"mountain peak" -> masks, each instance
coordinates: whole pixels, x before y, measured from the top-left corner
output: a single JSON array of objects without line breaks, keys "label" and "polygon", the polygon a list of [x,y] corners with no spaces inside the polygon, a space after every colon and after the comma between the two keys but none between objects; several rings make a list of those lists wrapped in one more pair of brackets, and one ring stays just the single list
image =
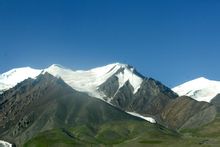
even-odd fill
[{"label": "mountain peak", "polygon": [[197,78],[191,81],[198,81],[196,82],[201,81],[208,81],[210,80],[204,77],[200,77],[198,78]]},{"label": "mountain peak", "polygon": [[114,64],[114,65],[119,67],[122,68],[127,69],[134,70],[134,67],[128,64],[126,64],[117,62],[112,64]]},{"label": "mountain peak", "polygon": [[114,64],[110,64],[103,66],[91,69],[89,71],[93,72],[95,74],[99,75],[103,75],[109,73],[116,73],[118,70],[123,69],[128,69],[129,66],[127,64],[117,63],[112,63]]},{"label": "mountain peak", "polygon": [[[0,89],[1,92],[1,89],[8,89],[14,86],[18,83],[28,78],[34,78],[40,74],[41,73],[45,73],[47,72],[53,75],[53,76],[62,78],[64,81],[74,89],[80,91],[89,93],[92,96],[98,97],[102,97],[97,91],[98,87],[109,79],[110,77],[115,76],[118,78],[119,86],[119,88],[122,87],[128,80],[134,89],[134,93],[138,90],[143,80],[143,78],[138,72],[137,73],[133,67],[127,64],[117,62],[115,63],[114,63],[99,67],[88,70],[72,70],[61,65],[57,64],[53,64],[47,68],[42,70],[36,70],[29,67],[14,69],[0,76],[0,84],[1,82]],[[3,78],[5,81],[1,79],[4,75],[8,75],[4,77],[7,77],[11,72],[12,76],[11,80],[10,80]],[[17,74],[12,74],[15,73]],[[7,83],[7,88],[6,86]]]},{"label": "mountain peak", "polygon": [[67,69],[67,68],[59,64],[54,64],[50,65],[47,69],[56,69],[54,68],[61,69]]},{"label": "mountain peak", "polygon": [[127,68],[132,67],[130,65],[118,62],[114,63],[112,63],[116,66],[120,66],[122,68]]},{"label": "mountain peak", "polygon": [[11,70],[0,75],[0,84],[1,82],[0,91],[4,90],[3,91],[8,89],[14,86],[18,83],[23,81],[24,80],[28,78],[34,78],[40,74],[42,70],[35,69],[28,67],[24,67],[20,68],[15,68]]},{"label": "mountain peak", "polygon": [[210,80],[204,77],[199,77],[199,78],[189,81],[173,88],[172,90],[178,94],[179,96],[183,96],[183,95],[192,97],[193,98],[199,101],[203,101],[210,102],[219,92],[220,94],[220,82],[218,81]]},{"label": "mountain peak", "polygon": [[14,68],[2,74],[1,76],[9,76],[17,72],[26,71],[36,70],[32,68],[27,66],[27,67]]}]

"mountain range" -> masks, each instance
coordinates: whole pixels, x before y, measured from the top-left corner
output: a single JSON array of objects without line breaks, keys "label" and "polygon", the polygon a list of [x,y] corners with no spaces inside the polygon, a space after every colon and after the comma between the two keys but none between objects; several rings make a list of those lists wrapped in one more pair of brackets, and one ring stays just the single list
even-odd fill
[{"label": "mountain range", "polygon": [[[196,129],[203,127],[215,121],[218,115],[216,107],[220,106],[218,92],[218,82],[208,80],[204,78],[197,79],[171,89],[155,79],[143,76],[133,67],[126,64],[115,63],[104,66],[88,70],[74,70],[55,64],[45,69],[35,69],[28,67],[13,69],[0,75],[0,89],[1,93],[0,98],[0,138],[18,146],[73,146],[88,146],[93,145],[97,146],[108,145],[115,145],[124,146],[130,140],[147,136],[150,141],[139,140],[138,146],[149,144],[159,144],[163,142],[168,138],[171,143],[173,138],[180,136],[182,131]],[[161,136],[160,140],[155,140],[155,134]],[[132,143],[137,144],[133,140]]]}]

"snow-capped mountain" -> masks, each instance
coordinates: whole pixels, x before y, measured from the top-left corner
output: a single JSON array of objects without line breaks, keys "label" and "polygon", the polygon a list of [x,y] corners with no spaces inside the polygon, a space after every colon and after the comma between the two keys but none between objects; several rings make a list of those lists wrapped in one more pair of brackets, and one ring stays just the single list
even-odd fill
[{"label": "snow-capped mountain", "polygon": [[[169,88],[158,81],[152,78],[145,77],[138,73],[133,67],[126,64],[116,63],[88,70],[74,70],[55,64],[52,65],[45,69],[34,69],[27,67],[13,69],[0,75],[0,92],[8,89],[14,87],[15,89],[20,87],[15,87],[16,84],[23,81],[28,78],[36,78],[37,82],[40,77],[44,77],[47,73],[54,78],[57,77],[61,78],[65,83],[73,89],[81,93],[87,93],[91,97],[99,98],[111,105],[120,109],[132,115],[140,117],[152,123],[164,123],[164,122],[172,128],[179,128],[184,127],[185,123],[189,124],[192,123],[197,124],[200,119],[204,119],[207,120],[199,124],[205,124],[214,118],[215,115],[213,106],[205,103],[194,102],[194,100],[187,98],[176,98],[179,96]],[[179,115],[178,112],[173,109],[182,105],[182,100],[188,103],[182,109],[184,113],[181,113],[179,118],[179,123],[175,123],[176,119],[175,115]],[[205,115],[200,116],[191,122],[186,122],[186,119],[201,113]],[[195,90],[202,83],[206,83],[204,79],[200,77],[199,84],[194,84]],[[206,107],[206,111],[213,112],[211,116],[199,109]],[[192,110],[194,105],[197,105],[196,110],[189,113],[185,110]],[[171,116],[167,113],[162,112],[173,112]],[[189,94],[188,89],[183,88],[188,92],[185,93]],[[166,119],[168,115],[170,119]],[[186,88],[191,87],[187,85]],[[210,95],[213,94],[211,90]],[[212,90],[213,88],[207,89]],[[31,79],[26,81],[31,81]],[[172,107],[168,106],[172,105]]]},{"label": "snow-capped mountain", "polygon": [[[124,86],[125,83],[129,81],[129,82],[133,88],[133,94],[135,94],[140,87],[142,82],[143,82],[143,78],[141,75],[137,74],[134,68],[126,64],[117,63],[113,63],[108,65],[88,70],[77,70],[75,71],[57,64],[54,64],[49,67],[45,69],[33,69],[29,67],[26,67],[13,69],[7,72],[0,75],[0,92],[6,91],[7,90],[13,87],[17,84],[29,78],[35,78],[42,73],[42,74],[47,72],[56,77],[58,77],[62,78],[65,82],[66,83],[74,89],[81,92],[84,92],[90,95],[90,96],[102,99],[107,96],[103,93],[103,92],[99,90],[99,86],[106,82],[110,77],[115,76],[118,78],[119,89]],[[153,123],[156,121],[152,118],[148,117],[141,117]],[[134,115],[134,112],[130,114]]]},{"label": "snow-capped mountain", "polygon": [[53,75],[53,76],[60,77],[69,85],[74,89],[79,91],[88,93],[90,95],[95,97],[102,98],[103,97],[102,93],[98,92],[97,88],[109,78],[114,75],[118,77],[120,86],[119,88],[121,87],[128,81],[130,82],[134,89],[134,93],[137,91],[141,84],[143,80],[141,76],[134,74],[134,68],[129,66],[129,65],[118,63],[113,63],[115,64],[110,64],[105,66],[92,69],[88,70],[77,70],[75,71],[64,67],[60,65],[54,64],[49,67],[45,69],[33,69],[29,67],[26,67],[13,69],[7,72],[0,75],[0,91],[4,91],[15,86],[18,83],[23,81],[28,78],[34,78],[40,74],[41,72],[43,73],[47,72]]},{"label": "snow-capped mountain", "polygon": [[[128,120],[141,121],[145,120],[151,123],[150,130],[158,127],[154,126],[154,122],[170,129],[178,130],[192,128],[196,128],[207,124],[214,120],[217,113],[215,105],[204,102],[199,102],[187,96],[178,97],[178,95],[169,88],[158,81],[152,78],[145,77],[140,74],[132,67],[128,65],[119,63],[115,63],[104,66],[88,70],[74,70],[58,65],[54,64],[45,69],[34,69],[27,67],[13,69],[0,75],[0,91],[4,92],[0,96],[0,104],[1,108],[0,115],[0,133],[1,139],[14,143],[19,146],[32,138],[38,134],[43,130],[47,131],[55,129],[66,128],[80,126],[98,126],[110,122],[127,122]],[[202,94],[207,94],[202,98],[209,101],[206,96],[213,97],[218,93],[219,87],[219,82],[207,80],[203,78],[198,79],[182,85],[173,89],[181,95],[197,96],[199,99]],[[0,145],[8,146],[7,142],[0,141]],[[62,134],[70,132],[62,129]]]},{"label": "snow-capped mountain", "polygon": [[129,65],[118,63],[113,63],[115,64],[110,64],[105,66],[92,69],[88,70],[78,70],[74,71],[70,69],[55,64],[44,70],[44,72],[47,72],[53,75],[53,76],[60,77],[69,85],[74,89],[79,91],[88,93],[91,97],[92,96],[99,98],[103,98],[104,96],[103,92],[98,91],[98,87],[105,82],[111,77],[114,75],[118,77],[119,87],[120,88],[128,81],[130,82],[134,89],[134,94],[139,89],[141,84],[143,80],[142,77],[134,73],[134,68],[129,66]]},{"label": "snow-capped mountain", "polygon": [[193,98],[198,101],[203,101],[210,102],[216,95],[220,93],[220,81],[215,81],[207,79],[203,77],[202,77],[189,81],[185,83],[173,88],[172,90],[178,94],[179,96],[183,96],[184,95],[189,96]]},{"label": "snow-capped mountain", "polygon": [[4,73],[0,75],[0,92],[7,90],[10,88],[14,87],[17,83],[21,82],[28,78],[34,78],[40,74],[42,70],[35,69],[28,67],[25,67],[21,68],[16,68]]}]

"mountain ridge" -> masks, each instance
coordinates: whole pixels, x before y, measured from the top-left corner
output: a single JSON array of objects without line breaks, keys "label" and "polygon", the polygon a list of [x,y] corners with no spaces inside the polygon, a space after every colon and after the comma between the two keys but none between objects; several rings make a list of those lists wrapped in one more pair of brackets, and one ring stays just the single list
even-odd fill
[{"label": "mountain ridge", "polygon": [[195,79],[184,83],[177,86],[171,89],[175,92],[180,96],[189,96],[193,98],[198,101],[202,101],[211,102],[211,101],[216,95],[220,93],[220,81],[218,81],[210,80],[204,77],[200,77],[200,78]]},{"label": "mountain ridge", "polygon": [[0,137],[10,142],[15,143],[19,145],[23,144],[25,140],[27,140],[34,135],[40,131],[49,130],[52,128],[64,128],[69,125],[72,126],[78,125],[87,124],[94,126],[107,122],[112,121],[123,120],[132,120],[145,122],[143,119],[130,115],[115,107],[96,98],[89,97],[88,95],[74,90],[61,79],[53,76],[49,74],[45,73],[45,74],[40,75],[35,79],[27,79],[13,88],[7,91],[2,95],[0,95],[0,114],[1,118],[3,118],[0,122]]},{"label": "mountain ridge", "polygon": [[[135,92],[137,91],[144,77],[139,73],[130,65],[116,62],[117,63],[108,64],[108,65],[90,69],[88,70],[73,70],[71,69],[58,64],[53,64],[47,68],[43,69],[35,69],[28,67],[15,68],[11,70],[0,75],[0,91],[4,91],[15,86],[17,84],[28,78],[34,78],[40,74],[43,73],[48,72],[53,75],[56,76],[62,77],[63,72],[66,74],[70,74],[70,76],[78,76],[79,78],[74,80],[80,81],[78,80],[85,78],[90,78],[95,80],[97,81],[83,81],[84,83],[79,83],[79,82],[74,85],[71,81],[69,83],[68,80],[68,76],[67,78],[63,77],[64,80],[76,90],[86,92],[92,95],[93,94],[95,93],[97,87],[100,85],[111,76],[120,70],[123,70],[120,72],[126,72],[124,73],[118,73],[117,77],[118,76],[120,80],[120,87],[128,80],[130,80],[131,84],[133,85],[135,90],[133,91]],[[79,86],[77,86],[81,84],[81,85],[85,83],[85,82],[90,82],[91,87]],[[101,98],[100,94],[96,93],[95,96]],[[11,77],[13,78],[11,79],[6,77],[13,73]],[[98,81],[99,80],[102,76],[103,80]],[[89,89],[92,91],[87,91],[87,89]]]},{"label": "mountain ridge", "polygon": [[[172,109],[165,107],[178,98],[178,95],[169,88],[164,85],[160,82],[152,78],[145,77],[138,73],[132,66],[125,64],[118,63],[114,63],[104,66],[95,68],[88,70],[77,70],[75,71],[64,67],[60,65],[54,64],[47,68],[42,70],[38,71],[39,75],[43,74],[48,73],[55,77],[60,78],[73,89],[80,92],[86,93],[92,97],[98,98],[122,110],[131,114],[138,114],[139,117],[144,118],[149,118],[148,120],[151,122],[158,122],[162,124],[165,119],[171,128],[175,129],[183,127],[184,124],[182,123],[176,125],[172,123],[176,118],[172,117],[168,120],[164,118],[166,109],[173,112],[178,114],[174,108],[178,108],[178,105],[180,105],[179,101],[172,104],[173,108]],[[187,106],[183,109],[190,108],[194,108],[190,106],[198,103],[192,103],[192,99],[187,99]],[[182,113],[180,118],[180,122],[187,118],[189,119],[191,116],[186,113]],[[214,117],[216,113],[213,113],[210,118]],[[208,118],[207,114],[204,114],[203,118],[207,117]],[[199,106],[201,108],[205,103]],[[194,111],[194,113],[199,113],[198,111]],[[212,107],[210,104],[208,107]],[[24,76],[26,79],[27,75]],[[215,110],[210,110],[210,112]],[[207,123],[209,122],[207,119]]]},{"label": "mountain ridge", "polygon": [[[32,137],[37,134],[45,132],[46,134],[55,133],[66,135],[70,137],[71,142],[81,144],[82,142],[76,139],[73,132],[68,131],[70,126],[75,128],[79,125],[86,125],[86,129],[93,132],[92,135],[97,135],[102,132],[97,131],[97,129],[109,122],[120,122],[135,121],[130,124],[139,123],[139,121],[147,123],[147,126],[156,127],[176,131],[180,131],[186,129],[192,129],[200,127],[212,122],[217,114],[216,107],[212,104],[205,102],[199,102],[189,97],[179,97],[176,93],[159,81],[151,78],[141,76],[132,66],[117,63],[85,71],[79,70],[74,71],[59,65],[54,64],[43,70],[37,70],[38,76],[27,78],[29,74],[22,75],[25,80],[17,84],[13,87],[3,92],[0,96],[0,115],[2,119],[0,122],[0,135],[4,140],[21,145],[30,139],[28,136]],[[12,75],[18,76],[21,75],[17,68]],[[97,138],[93,136],[93,141],[97,142]],[[108,127],[107,133],[112,134]],[[120,136],[117,131],[113,133]],[[161,130],[152,130],[157,132]]]}]

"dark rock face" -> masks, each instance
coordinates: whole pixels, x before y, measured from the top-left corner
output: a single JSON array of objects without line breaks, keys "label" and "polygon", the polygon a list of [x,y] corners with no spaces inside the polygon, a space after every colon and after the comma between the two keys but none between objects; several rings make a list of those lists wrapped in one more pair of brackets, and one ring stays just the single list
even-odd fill
[{"label": "dark rock face", "polygon": [[[124,86],[117,90],[117,86],[114,87],[115,94],[111,93],[111,103],[115,106],[125,111],[129,111],[138,113],[144,116],[150,116],[155,118],[157,122],[169,128],[175,129],[190,128],[198,127],[202,125],[207,124],[215,118],[216,112],[215,106],[205,102],[199,102],[192,99],[188,97],[180,97],[170,89],[159,82],[151,78],[146,78],[142,83],[138,91],[134,94],[133,92],[134,90],[128,80]],[[102,89],[105,89],[109,83],[102,83]],[[114,85],[119,81],[115,80],[111,80],[111,82],[116,82]],[[106,89],[105,92],[109,92]]]},{"label": "dark rock face", "polygon": [[132,109],[132,105],[131,105],[133,101],[133,90],[134,90],[129,81],[127,81],[124,86],[119,89],[112,98],[111,103],[115,106],[122,109],[123,110],[130,110]]},{"label": "dark rock face", "polygon": [[137,112],[144,115],[144,114],[148,114],[156,116],[157,115],[161,112],[161,111],[167,104],[171,99],[174,99],[178,97],[174,92],[167,87],[163,85],[159,82],[151,78],[144,80],[140,88],[136,94],[134,95],[135,97],[135,99],[133,103],[133,107],[135,110]]},{"label": "dark rock face", "polygon": [[216,113],[215,106],[206,102],[199,102],[189,97],[183,96],[184,97],[179,97],[175,99],[170,101],[164,108],[162,111],[161,116],[161,120],[167,127],[172,128],[178,129],[187,128],[192,128],[199,127],[212,121],[213,120],[214,120]]},{"label": "dark rock face", "polygon": [[17,146],[21,146],[24,142],[31,138],[39,132],[55,128],[65,128],[65,126],[74,126],[80,124],[87,124],[95,126],[103,123],[111,121],[126,120],[135,120],[144,121],[140,119],[132,116],[98,99],[90,97],[88,95],[74,90],[65,83],[61,79],[53,77],[52,75],[46,73],[45,75],[40,75],[36,80],[28,79],[19,84],[15,87],[5,92],[4,94],[0,95],[0,138],[16,144]]},{"label": "dark rock face", "polygon": [[118,77],[117,76],[113,76],[109,78],[106,82],[99,86],[99,91],[104,93],[107,97],[105,98],[110,98],[114,96],[117,91],[119,87]]},{"label": "dark rock face", "polygon": [[114,96],[111,101],[112,104],[126,111],[134,111],[140,114],[148,116],[150,115],[154,115],[155,116],[160,113],[164,106],[168,103],[170,99],[174,99],[178,96],[168,88],[162,85],[161,83],[150,78],[143,81],[139,90],[134,94],[133,92],[134,90],[129,81],[126,82],[124,86],[119,89]]},{"label": "dark rock face", "polygon": [[[117,107],[123,110],[128,111],[134,111],[138,113],[146,116],[153,115],[155,116],[159,114],[163,108],[167,105],[170,100],[175,98],[178,97],[174,92],[159,82],[151,78],[143,80],[143,81],[139,90],[134,94],[133,92],[134,90],[129,81],[126,82],[120,89],[116,90],[115,94],[112,94],[112,97],[110,102]],[[104,83],[103,82],[102,87],[103,90],[103,87],[107,87],[108,83]],[[119,81],[115,80],[113,81],[119,83],[117,82]],[[114,84],[112,85],[116,85],[118,84]],[[103,86],[103,85],[105,85],[107,86]],[[107,92],[107,90],[104,91]]]},{"label": "dark rock face", "polygon": [[219,94],[215,96],[211,101],[212,104],[216,106],[218,112],[220,112],[220,94]]}]

